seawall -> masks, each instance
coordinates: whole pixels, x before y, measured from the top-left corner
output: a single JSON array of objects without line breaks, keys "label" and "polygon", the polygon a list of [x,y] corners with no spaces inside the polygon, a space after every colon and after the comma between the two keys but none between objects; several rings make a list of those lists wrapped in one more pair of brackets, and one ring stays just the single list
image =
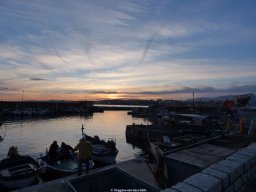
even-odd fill
[{"label": "seawall", "polygon": [[211,165],[204,169],[200,172],[195,174],[176,184],[162,191],[163,192],[189,192],[187,191],[194,192],[229,192],[244,191],[248,183],[256,173],[256,143],[253,143],[248,146],[228,156],[224,159]]}]

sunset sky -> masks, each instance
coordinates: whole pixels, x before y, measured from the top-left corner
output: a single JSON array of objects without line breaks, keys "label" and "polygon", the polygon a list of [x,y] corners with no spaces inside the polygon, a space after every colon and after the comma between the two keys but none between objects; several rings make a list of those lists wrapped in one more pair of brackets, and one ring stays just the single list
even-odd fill
[{"label": "sunset sky", "polygon": [[68,100],[129,99],[184,99],[191,98],[193,89],[197,98],[203,96],[210,97],[231,94],[256,93],[256,0],[250,0],[90,0],[0,0],[0,100],[21,100],[23,94],[24,100]]}]

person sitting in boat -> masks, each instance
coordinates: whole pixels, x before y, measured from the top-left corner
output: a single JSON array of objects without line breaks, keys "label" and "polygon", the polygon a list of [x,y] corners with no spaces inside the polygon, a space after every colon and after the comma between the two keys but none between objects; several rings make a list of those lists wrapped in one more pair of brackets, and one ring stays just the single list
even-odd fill
[{"label": "person sitting in boat", "polygon": [[106,145],[111,152],[117,151],[116,150],[116,145],[114,141],[112,140],[108,140],[106,144]]},{"label": "person sitting in boat", "polygon": [[78,155],[79,159],[78,171],[77,174],[78,176],[81,175],[82,169],[82,164],[85,163],[86,167],[86,173],[90,172],[89,171],[90,161],[92,158],[92,146],[91,142],[87,141],[86,138],[82,138],[74,149],[74,151],[79,151]]},{"label": "person sitting in boat", "polygon": [[9,149],[7,156],[10,157],[14,157],[19,155],[18,150],[16,146],[11,146]]},{"label": "person sitting in boat", "polygon": [[62,142],[60,149],[60,153],[61,159],[69,159],[71,158],[74,151],[74,150],[71,146],[66,144],[67,143]]},{"label": "person sitting in boat", "polygon": [[53,142],[50,147],[48,155],[49,159],[50,164],[51,163],[54,163],[58,161],[59,157],[59,147],[57,143],[57,141],[53,141]]}]

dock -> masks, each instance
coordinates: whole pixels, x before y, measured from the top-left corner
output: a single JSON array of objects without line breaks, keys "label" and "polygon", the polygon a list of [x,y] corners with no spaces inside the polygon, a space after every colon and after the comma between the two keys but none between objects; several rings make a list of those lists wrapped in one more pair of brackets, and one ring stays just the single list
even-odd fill
[{"label": "dock", "polygon": [[[142,158],[139,158],[131,160],[117,164],[115,166],[120,168],[124,170],[130,174],[135,176],[135,177],[139,178],[144,181],[148,183],[153,184],[155,183],[155,179],[153,173],[149,169],[154,170],[154,164],[148,162],[145,158],[141,157]],[[150,167],[150,168],[148,167],[149,165]],[[145,162],[147,161],[147,163]]]},{"label": "dock", "polygon": [[[141,158],[134,159],[119,163],[96,169],[97,170],[93,170],[89,173],[93,173],[106,170],[107,169],[116,167],[121,169],[125,171],[138,179],[143,181],[154,186],[155,180],[153,173],[150,170],[148,166],[153,170],[154,168],[154,164],[148,162],[148,165],[146,162],[147,159],[143,157],[139,157]],[[66,181],[70,179],[73,179],[77,177],[76,175],[73,175],[50,181],[29,187],[21,189],[15,190],[15,192],[47,192],[51,191],[58,192],[66,191],[67,190]]]},{"label": "dock", "polygon": [[[85,174],[79,177],[75,175],[43,183],[23,189],[16,190],[16,192],[43,192],[54,191],[58,192],[63,191],[71,192],[88,191],[98,192],[105,191],[122,186],[127,189],[132,188],[138,188],[147,189],[147,192],[151,191],[172,192],[185,192],[190,191],[213,192],[240,191],[255,191],[256,169],[256,143],[252,141],[251,143],[244,142],[249,139],[238,137],[233,141],[241,140],[241,145],[234,145],[231,143],[227,143],[228,139],[217,142],[210,142],[189,148],[180,150],[165,156],[165,163],[168,176],[167,187],[161,190],[157,185],[152,170],[154,170],[154,164],[147,161],[147,158],[142,157],[111,165],[91,171],[90,174]],[[222,146],[224,141],[227,146]]]}]

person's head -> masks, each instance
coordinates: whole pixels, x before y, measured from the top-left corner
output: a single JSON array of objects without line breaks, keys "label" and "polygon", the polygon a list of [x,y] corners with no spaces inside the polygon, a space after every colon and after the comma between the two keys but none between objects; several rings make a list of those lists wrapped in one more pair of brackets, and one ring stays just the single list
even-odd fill
[{"label": "person's head", "polygon": [[56,145],[57,145],[57,141],[53,141],[53,144]]},{"label": "person's head", "polygon": [[66,145],[63,141],[61,145],[63,147]]},{"label": "person's head", "polygon": [[17,155],[19,155],[18,150],[19,149],[15,146],[11,146],[9,149],[7,156],[9,157],[13,157]]}]

